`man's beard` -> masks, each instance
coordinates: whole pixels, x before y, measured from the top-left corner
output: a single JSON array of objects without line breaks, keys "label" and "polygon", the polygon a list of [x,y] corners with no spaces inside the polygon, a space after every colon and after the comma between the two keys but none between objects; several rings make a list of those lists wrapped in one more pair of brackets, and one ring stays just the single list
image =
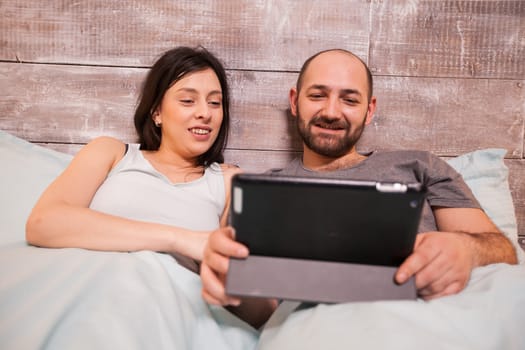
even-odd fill
[{"label": "man's beard", "polygon": [[[352,133],[352,127],[345,118],[332,119],[322,116],[315,117],[306,125],[302,118],[298,106],[297,108],[296,127],[304,143],[308,148],[316,153],[326,157],[335,158],[340,157],[346,154],[353,148],[360,138],[363,132],[366,118],[366,113],[361,124],[356,126]],[[316,125],[329,129],[337,129],[346,131],[342,136],[330,134],[312,135],[311,128]]]}]

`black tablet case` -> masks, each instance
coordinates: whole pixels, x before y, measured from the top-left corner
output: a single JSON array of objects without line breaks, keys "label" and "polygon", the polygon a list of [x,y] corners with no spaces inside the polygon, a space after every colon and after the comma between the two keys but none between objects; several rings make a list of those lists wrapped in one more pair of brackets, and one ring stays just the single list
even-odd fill
[{"label": "black tablet case", "polygon": [[404,299],[415,299],[416,291],[412,280],[401,286],[394,283],[394,273],[403,260],[412,252],[424,200],[425,191],[420,184],[380,183],[372,181],[359,181],[319,178],[290,177],[255,174],[240,174],[233,177],[230,214],[231,224],[236,230],[236,239],[250,248],[250,256],[246,259],[231,259],[226,284],[227,293],[233,295],[271,297],[294,300],[321,302],[335,302]]}]

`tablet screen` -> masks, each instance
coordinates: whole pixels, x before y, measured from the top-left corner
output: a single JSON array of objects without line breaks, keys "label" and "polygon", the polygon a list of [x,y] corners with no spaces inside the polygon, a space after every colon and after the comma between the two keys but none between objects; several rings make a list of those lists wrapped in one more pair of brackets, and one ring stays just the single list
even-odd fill
[{"label": "tablet screen", "polygon": [[250,255],[353,263],[375,265],[398,266],[412,251],[424,201],[425,191],[420,184],[382,183],[371,181],[361,181],[252,174],[239,174],[233,177],[230,214],[231,224],[236,230],[236,239],[250,248]]}]

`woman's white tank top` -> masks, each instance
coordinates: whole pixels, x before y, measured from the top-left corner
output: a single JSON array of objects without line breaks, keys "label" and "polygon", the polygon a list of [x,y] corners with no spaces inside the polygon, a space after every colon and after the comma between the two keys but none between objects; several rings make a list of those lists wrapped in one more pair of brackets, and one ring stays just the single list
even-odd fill
[{"label": "woman's white tank top", "polygon": [[156,170],[144,157],[137,144],[130,144],[125,155],[110,172],[106,179],[97,191],[90,205],[92,209],[114,215],[137,220],[167,224],[193,230],[212,230],[218,228],[225,204],[225,190],[223,173],[219,163],[214,163],[206,168],[204,175],[196,180],[185,183],[173,183],[165,176]]}]

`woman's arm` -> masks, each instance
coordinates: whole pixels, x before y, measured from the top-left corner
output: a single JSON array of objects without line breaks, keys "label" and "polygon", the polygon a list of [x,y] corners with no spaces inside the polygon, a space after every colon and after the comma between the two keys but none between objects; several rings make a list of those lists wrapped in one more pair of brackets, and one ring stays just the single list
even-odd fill
[{"label": "woman's arm", "polygon": [[137,221],[106,214],[90,209],[89,205],[96,192],[116,163],[124,156],[125,144],[113,138],[101,137],[92,141],[81,150],[66,169],[44,192],[31,212],[26,225],[26,238],[29,244],[46,247],[74,247],[98,250],[119,251],[151,250],[171,253],[176,252],[201,261],[203,248],[209,233],[192,231],[166,225]]}]

